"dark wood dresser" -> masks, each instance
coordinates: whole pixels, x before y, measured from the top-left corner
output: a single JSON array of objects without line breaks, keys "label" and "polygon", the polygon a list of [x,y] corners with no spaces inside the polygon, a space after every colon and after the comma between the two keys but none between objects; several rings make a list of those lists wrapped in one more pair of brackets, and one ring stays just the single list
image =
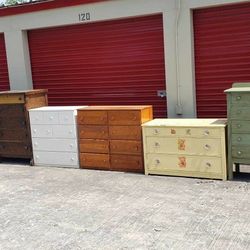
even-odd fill
[{"label": "dark wood dresser", "polygon": [[32,149],[29,118],[28,110],[32,108],[42,107],[48,105],[47,96],[47,90],[29,90],[27,91],[8,91],[0,92],[0,159],[5,158],[17,158],[30,159],[32,164]]},{"label": "dark wood dresser", "polygon": [[144,173],[142,136],[142,131],[141,124],[148,121],[152,120],[152,106],[90,106],[86,108],[78,110],[78,128],[80,148],[80,168],[108,170],[131,172],[137,172]]}]

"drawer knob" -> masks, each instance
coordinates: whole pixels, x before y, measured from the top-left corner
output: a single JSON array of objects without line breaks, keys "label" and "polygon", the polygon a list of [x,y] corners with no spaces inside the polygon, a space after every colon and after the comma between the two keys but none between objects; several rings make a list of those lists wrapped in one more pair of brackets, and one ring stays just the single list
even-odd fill
[{"label": "drawer knob", "polygon": [[206,136],[210,135],[210,133],[207,129],[205,132],[204,130],[204,135]]},{"label": "drawer knob", "polygon": [[50,132],[50,130],[47,130],[47,134],[51,133]]},{"label": "drawer knob", "polygon": [[206,165],[206,166],[210,168],[212,166],[211,163],[207,162]]},{"label": "drawer knob", "polygon": [[238,155],[242,155],[242,152],[240,151],[237,152]]},{"label": "drawer knob", "polygon": [[74,132],[71,130],[68,132],[71,134]]},{"label": "drawer knob", "polygon": [[210,148],[210,145],[206,144],[204,147],[205,150],[210,150],[211,146]]},{"label": "drawer knob", "polygon": [[33,132],[36,133],[38,131],[35,129],[33,129]]},{"label": "drawer knob", "polygon": [[49,116],[51,117],[48,119],[53,120],[53,116]]},{"label": "drawer knob", "polygon": [[156,165],[160,164],[160,160],[158,159],[155,160]]},{"label": "drawer knob", "polygon": [[36,142],[33,144],[36,146],[38,146],[38,143]]},{"label": "drawer knob", "polygon": [[39,159],[39,156],[36,156],[36,159]]},{"label": "drawer knob", "polygon": [[102,131],[102,134],[105,134],[105,131]]},{"label": "drawer knob", "polygon": [[72,161],[76,160],[72,157],[71,160]]},{"label": "drawer knob", "polygon": [[237,96],[236,100],[237,98],[237,100],[241,100],[241,96]]},{"label": "drawer knob", "polygon": [[135,116],[131,119],[135,121],[137,118],[136,116]]},{"label": "drawer knob", "polygon": [[241,128],[241,124],[239,124],[238,123],[237,128]]},{"label": "drawer knob", "polygon": [[70,144],[70,147],[73,148],[73,144]]},{"label": "drawer knob", "polygon": [[240,142],[242,139],[241,137],[238,137],[237,140],[238,141]]},{"label": "drawer knob", "polygon": [[161,145],[157,142],[155,142],[155,147],[159,147]]},{"label": "drawer knob", "polygon": [[238,109],[237,114],[241,114],[241,110],[239,110]]},{"label": "drawer knob", "polygon": [[66,116],[65,119],[66,120],[70,119]]},{"label": "drawer knob", "polygon": [[159,130],[158,129],[154,129],[154,133],[155,135],[159,134]]}]

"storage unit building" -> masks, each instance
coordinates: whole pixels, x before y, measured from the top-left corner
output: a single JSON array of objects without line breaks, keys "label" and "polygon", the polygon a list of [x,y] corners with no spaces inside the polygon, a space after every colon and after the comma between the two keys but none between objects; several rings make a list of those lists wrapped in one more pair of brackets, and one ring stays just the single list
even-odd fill
[{"label": "storage unit building", "polygon": [[9,84],[8,69],[7,64],[6,51],[5,47],[4,34],[1,34],[0,32],[0,91],[4,91],[9,90]]}]

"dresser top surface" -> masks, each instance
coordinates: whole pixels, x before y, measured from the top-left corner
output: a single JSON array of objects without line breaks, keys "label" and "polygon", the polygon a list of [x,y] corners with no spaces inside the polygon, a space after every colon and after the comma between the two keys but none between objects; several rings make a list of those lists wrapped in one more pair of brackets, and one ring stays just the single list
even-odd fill
[{"label": "dresser top surface", "polygon": [[42,93],[46,93],[49,91],[45,89],[37,89],[35,90],[18,90],[4,91],[0,91],[0,95],[7,95],[5,94],[12,95],[23,94],[27,95],[38,94]]},{"label": "dresser top surface", "polygon": [[156,126],[165,127],[209,127],[225,127],[227,122],[227,120],[225,119],[187,119],[183,118],[185,119],[155,119],[151,121],[147,122],[142,125],[144,127],[152,127]]},{"label": "dresser top surface", "polygon": [[121,106],[89,106],[85,109],[83,110],[97,110],[95,111],[101,110],[105,110],[103,111],[108,110],[141,110],[149,108],[153,108],[152,107],[151,105],[123,105]]},{"label": "dresser top surface", "polygon": [[88,106],[45,106],[47,107],[42,107],[28,110],[31,112],[38,111],[48,112],[49,111],[74,111],[78,109],[83,109],[87,107]]}]

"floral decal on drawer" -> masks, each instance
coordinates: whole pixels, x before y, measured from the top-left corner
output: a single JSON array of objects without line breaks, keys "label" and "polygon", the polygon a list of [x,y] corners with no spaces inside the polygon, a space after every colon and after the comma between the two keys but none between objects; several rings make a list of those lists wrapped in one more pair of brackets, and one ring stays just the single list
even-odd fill
[{"label": "floral decal on drawer", "polygon": [[176,134],[176,130],[175,129],[171,129],[171,134]]},{"label": "floral decal on drawer", "polygon": [[182,139],[178,139],[178,150],[186,151],[185,150],[186,145],[185,144],[186,140]]},{"label": "floral decal on drawer", "polygon": [[186,162],[186,157],[179,157],[179,161],[178,166],[181,168],[186,168],[187,163]]}]

